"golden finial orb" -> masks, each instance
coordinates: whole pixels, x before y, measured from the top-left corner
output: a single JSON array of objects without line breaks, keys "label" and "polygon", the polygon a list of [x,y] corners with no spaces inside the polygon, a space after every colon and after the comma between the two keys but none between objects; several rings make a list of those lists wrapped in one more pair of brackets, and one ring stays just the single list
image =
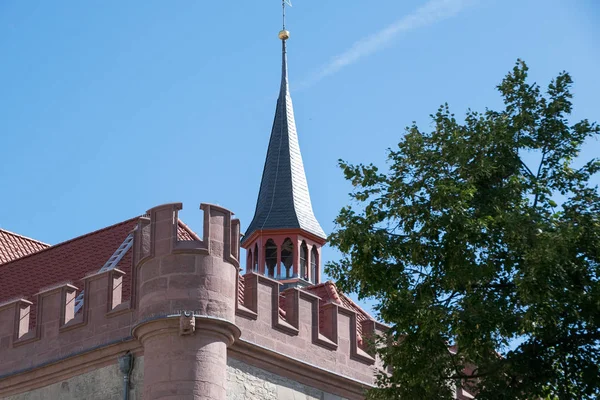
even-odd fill
[{"label": "golden finial orb", "polygon": [[281,30],[278,35],[280,40],[285,40],[289,39],[290,35],[290,32],[284,29],[285,30]]}]

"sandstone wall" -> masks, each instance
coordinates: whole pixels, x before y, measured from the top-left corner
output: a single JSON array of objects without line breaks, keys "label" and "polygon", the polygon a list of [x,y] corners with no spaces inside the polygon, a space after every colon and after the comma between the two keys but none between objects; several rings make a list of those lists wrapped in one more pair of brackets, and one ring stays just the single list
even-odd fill
[{"label": "sandstone wall", "polygon": [[[359,345],[359,333],[368,338],[382,328],[373,320],[358,321],[356,311],[334,303],[325,303],[313,294],[292,287],[280,293],[281,282],[251,272],[240,278],[237,272],[239,265],[239,223],[229,211],[216,206],[203,204],[204,216],[203,240],[178,238],[178,211],[182,205],[175,203],[150,209],[150,218],[141,217],[134,236],[131,298],[123,302],[123,272],[115,269],[93,274],[84,278],[83,292],[68,283],[48,288],[35,295],[35,303],[25,299],[15,299],[0,305],[0,399],[121,399],[123,383],[117,368],[117,357],[128,351],[145,355],[144,371],[138,371],[138,381],[134,380],[135,400],[140,400],[141,375],[145,374],[146,390],[154,395],[191,394],[199,387],[214,386],[210,394],[218,400],[245,398],[339,399],[324,392],[336,393],[348,399],[361,400],[365,389],[372,386],[376,361],[370,349]],[[195,314],[195,335],[183,335],[180,313]],[[249,365],[255,365],[265,370],[244,368],[231,372],[234,361],[227,363],[228,355]],[[78,294],[84,293],[83,308],[75,313],[75,300]],[[208,339],[218,349],[203,355]],[[35,324],[31,327],[28,319],[35,308]],[[183,319],[183,324],[190,328],[192,320]],[[278,373],[280,377],[265,373],[266,369]],[[21,391],[28,391],[28,395],[15,395]]]},{"label": "sandstone wall", "polygon": [[[227,363],[227,400],[233,400],[345,400],[343,398],[280,376],[229,357]],[[123,398],[123,380],[116,362],[114,364],[38,389],[29,392],[3,398],[5,400],[52,400],[56,399],[65,400],[119,400]],[[130,388],[130,400],[142,400],[143,372],[143,357],[135,357]]]},{"label": "sandstone wall", "polygon": [[255,399],[274,400],[346,400],[338,396],[314,388],[277,375],[259,368],[254,367],[230,357],[227,362],[227,400],[251,400]]},{"label": "sandstone wall", "polygon": [[[123,377],[119,371],[116,359],[114,364],[86,373],[71,378],[51,385],[28,392],[15,395],[3,398],[5,400],[82,400],[121,400],[123,397]],[[143,357],[134,357],[134,368],[131,375],[130,382],[130,400],[141,400],[143,381]]]}]

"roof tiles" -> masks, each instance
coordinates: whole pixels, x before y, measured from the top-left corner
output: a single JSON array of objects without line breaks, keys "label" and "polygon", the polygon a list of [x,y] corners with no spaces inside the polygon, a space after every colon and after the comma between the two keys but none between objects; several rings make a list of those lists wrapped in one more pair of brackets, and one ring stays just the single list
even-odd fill
[{"label": "roof tiles", "polygon": [[[128,220],[47,248],[31,255],[0,265],[0,303],[15,298],[24,298],[35,301],[35,294],[44,288],[68,282],[74,283],[77,287],[82,288],[81,280],[91,272],[97,272],[106,262],[134,228],[137,222],[137,217]],[[121,260],[117,268],[121,269],[126,273],[123,287],[124,297],[128,298],[130,290],[131,250]],[[35,319],[34,305],[30,314],[30,321],[32,325]]]},{"label": "roof tiles", "polygon": [[1,229],[0,230],[0,264],[6,263],[22,257],[39,251],[49,247],[48,244],[11,232]]},{"label": "roof tiles", "polygon": [[[4,263],[0,264],[0,303],[16,298],[24,298],[35,301],[35,294],[44,288],[68,282],[75,284],[79,289],[83,288],[82,279],[89,274],[98,271],[114,253],[137,224],[138,216],[108,227],[87,234],[53,246],[46,247],[35,253]],[[131,286],[132,250],[128,250],[116,267],[126,273],[123,284],[123,300],[130,299]],[[178,228],[178,239],[183,240],[197,240],[198,236],[181,221]],[[36,317],[32,308],[30,316],[32,325]]]},{"label": "roof tiles", "polygon": [[[373,318],[353,301],[348,297],[339,291],[333,282],[329,281],[323,283],[311,286],[305,288],[305,290],[317,296],[321,299],[321,305],[331,302],[342,306],[355,312],[356,312],[357,326],[359,346],[363,344],[362,335],[362,327],[361,323],[366,320],[372,320]],[[322,325],[324,321],[322,312],[320,312],[320,325]]]}]

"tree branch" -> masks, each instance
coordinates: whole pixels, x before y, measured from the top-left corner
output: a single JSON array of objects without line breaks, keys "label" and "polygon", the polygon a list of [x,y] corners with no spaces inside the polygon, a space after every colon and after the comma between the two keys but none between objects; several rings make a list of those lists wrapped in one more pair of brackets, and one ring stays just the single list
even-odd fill
[{"label": "tree branch", "polygon": [[536,177],[526,164],[523,162],[521,158],[517,155],[517,156],[522,167],[524,167],[526,172],[530,175],[531,178],[536,179]]},{"label": "tree branch", "polygon": [[545,145],[542,151],[542,158],[538,167],[537,176],[536,174],[535,181],[536,191],[533,206],[534,209],[537,205],[538,200],[539,196],[538,185],[539,178],[544,161],[547,153],[546,147]]}]

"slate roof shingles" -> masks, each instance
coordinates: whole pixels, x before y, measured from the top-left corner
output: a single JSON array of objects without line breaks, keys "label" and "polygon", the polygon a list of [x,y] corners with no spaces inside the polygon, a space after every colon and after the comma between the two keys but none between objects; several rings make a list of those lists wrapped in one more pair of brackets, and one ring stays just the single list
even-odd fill
[{"label": "slate roof shingles", "polygon": [[271,229],[300,228],[325,240],[326,236],[314,215],[311,203],[309,191],[298,140],[291,96],[289,92],[286,50],[286,42],[283,40],[282,57],[282,80],[276,110],[261,181],[260,189],[254,216],[245,234],[246,239],[256,230]]}]

